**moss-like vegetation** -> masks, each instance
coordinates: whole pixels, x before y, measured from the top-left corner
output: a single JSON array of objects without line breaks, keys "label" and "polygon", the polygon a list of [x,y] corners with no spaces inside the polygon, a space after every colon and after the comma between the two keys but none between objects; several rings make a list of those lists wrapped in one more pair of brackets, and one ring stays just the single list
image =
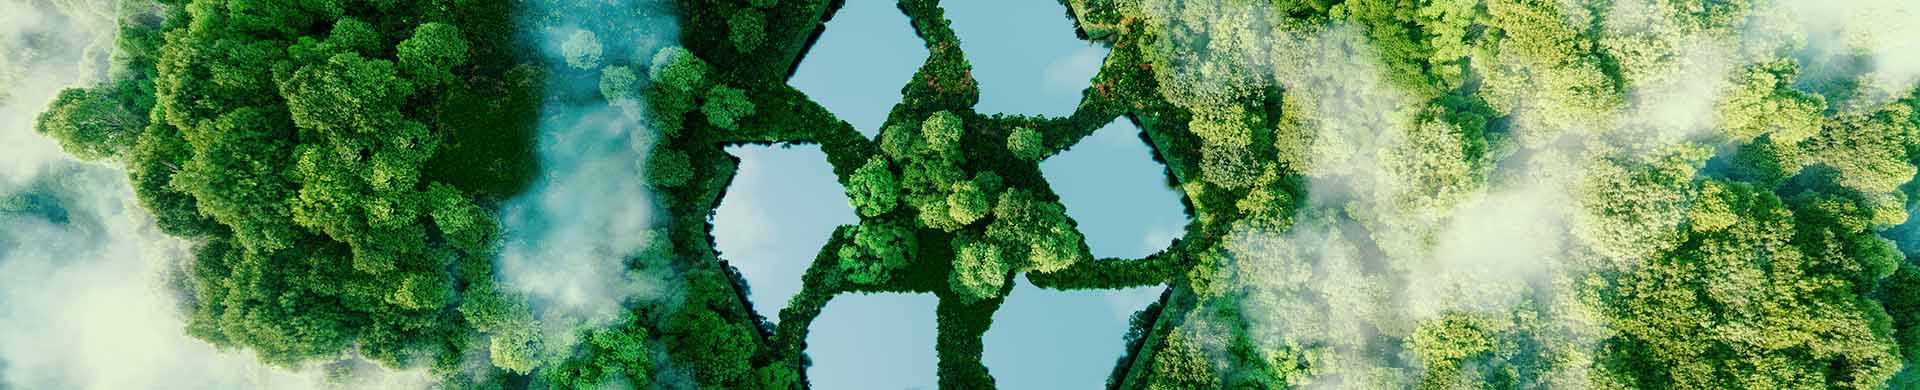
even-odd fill
[{"label": "moss-like vegetation", "polygon": [[[537,67],[513,32],[516,1],[429,2],[176,0],[123,22],[124,64],[107,85],[63,93],[39,124],[76,156],[121,163],[165,232],[198,240],[188,333],[289,366],[355,353],[394,368],[428,362],[451,386],[590,388],[614,381],[640,387],[804,388],[806,332],[827,302],[839,294],[891,292],[936,295],[940,387],[993,389],[980,338],[1021,274],[1040,287],[1067,290],[1168,285],[1162,300],[1136,315],[1108,388],[1874,388],[1915,384],[1909,365],[1920,348],[1916,267],[1880,233],[1907,220],[1920,146],[1920,96],[1796,90],[1792,43],[1738,40],[1774,8],[1763,5],[1648,2],[1640,13],[1614,13],[1611,3],[1498,0],[1397,1],[1069,0],[1067,18],[1110,52],[1070,117],[1038,117],[976,112],[980,86],[936,0],[898,1],[929,53],[873,140],[784,82],[840,3],[827,0],[678,0],[681,45],[660,50],[612,38],[621,11],[604,4],[546,4],[552,15],[519,15],[536,21],[599,14],[564,39],[564,66]],[[578,330],[574,351],[542,351],[528,303],[496,286],[491,262],[500,232],[487,210],[533,181],[532,132],[541,102],[605,102],[655,131],[641,177],[669,218],[627,262],[629,271],[681,287],[670,300],[625,303],[625,314],[605,327]],[[741,278],[714,250],[709,216],[738,168],[727,145],[820,144],[861,221],[836,230],[773,325],[754,311]],[[1183,236],[1162,252],[1139,259],[1095,259],[1037,166],[1116,119],[1138,123],[1192,219]],[[1674,123],[1638,94],[1704,77],[1716,92],[1694,123]],[[1725,74],[1683,72],[1689,43],[1704,41],[1761,47],[1728,55]],[[1541,224],[1514,232],[1497,247],[1454,251],[1458,224]],[[57,215],[34,198],[0,199],[1,212]],[[593,85],[597,96],[541,95],[554,79]],[[1482,208],[1514,210],[1532,218],[1483,217]],[[467,356],[485,354],[489,365],[469,370]]]}]

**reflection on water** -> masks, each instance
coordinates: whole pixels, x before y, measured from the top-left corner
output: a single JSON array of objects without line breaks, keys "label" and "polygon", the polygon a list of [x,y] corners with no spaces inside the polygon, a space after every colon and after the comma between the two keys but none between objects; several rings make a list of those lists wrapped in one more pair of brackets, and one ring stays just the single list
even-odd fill
[{"label": "reflection on water", "polygon": [[787,83],[811,98],[870,138],[876,135],[891,108],[900,101],[900,91],[927,57],[927,52],[913,30],[908,17],[897,9],[893,0],[849,0],[834,16]]},{"label": "reflection on water", "polygon": [[[743,159],[739,175],[716,215],[715,235],[724,257],[742,270],[750,284],[757,311],[771,318],[799,288],[800,275],[835,226],[857,221],[817,147],[786,150],[739,146],[728,151]],[[1107,50],[1076,39],[1063,6],[1053,1],[971,0],[943,2],[983,89],[979,112],[1061,116],[1070,115]],[[1128,316],[1156,299],[1162,287],[1107,291],[1060,292],[1035,288],[1022,280],[994,319],[996,325],[985,335],[985,362],[1003,389],[1099,388],[1121,352]],[[1180,233],[1185,221],[1176,193],[1164,186],[1163,168],[1151,160],[1148,147],[1137,138],[1138,130],[1123,120],[1100,130],[1070,151],[1043,162],[1042,169],[1085,234],[1096,257],[1141,257],[1159,250]],[[815,389],[935,388],[935,298],[929,294],[836,296],[812,326],[807,351],[814,363],[807,373]],[[870,137],[876,133],[903,86],[927,55],[902,13],[889,0],[849,0],[832,21],[789,82]]]},{"label": "reflection on water", "polygon": [[726,196],[715,210],[714,231],[715,243],[721,257],[739,270],[750,286],[750,297],[756,311],[771,320],[777,320],[777,313],[801,287],[801,276],[837,226],[858,223],[855,215],[819,147],[810,145],[785,148],[774,146],[741,146],[729,148],[727,152],[741,159],[739,168]]},{"label": "reflection on water", "polygon": [[834,298],[812,324],[807,342],[813,365],[807,373],[813,389],[937,389],[935,344],[936,328],[935,311],[938,300],[930,294],[843,294]]}]

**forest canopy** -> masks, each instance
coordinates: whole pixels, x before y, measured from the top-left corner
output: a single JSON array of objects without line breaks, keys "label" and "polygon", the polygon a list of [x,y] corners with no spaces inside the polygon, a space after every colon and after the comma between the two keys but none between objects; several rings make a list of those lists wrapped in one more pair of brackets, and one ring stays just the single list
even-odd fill
[{"label": "forest canopy", "polygon": [[[1159,301],[1134,314],[1107,389],[1280,388],[1882,389],[1920,387],[1920,223],[1911,223],[1920,159],[1920,67],[1912,42],[1920,7],[1895,0],[1812,1],[1252,0],[1060,0],[1080,38],[1108,50],[1072,115],[1053,117],[976,112],[981,87],[938,0],[898,0],[928,54],[872,139],[786,82],[843,0],[638,0],[582,3],[551,0],[120,0],[111,66],[102,82],[59,92],[33,125],[73,157],[119,167],[159,230],[193,247],[179,280],[186,335],[290,369],[371,363],[394,370],[424,369],[447,388],[809,388],[806,334],[826,304],[840,294],[903,293],[937,296],[940,388],[995,388],[981,341],[1019,277],[1054,291],[1168,286]],[[714,246],[711,216],[741,163],[723,148],[746,144],[819,145],[859,220],[825,238],[790,302],[750,302],[741,273]],[[1136,123],[1190,219],[1173,246],[1144,258],[1099,259],[1038,166],[1117,119]],[[577,256],[613,265],[612,312],[584,316],[505,265],[522,235],[598,212],[589,203],[529,225],[514,206],[549,190],[572,170],[603,169],[646,212],[614,243]],[[62,194],[47,191],[0,194],[0,217],[65,220]],[[578,140],[587,125],[619,130],[606,139]],[[753,307],[781,307],[774,322]],[[564,259],[530,259],[562,270]]]}]

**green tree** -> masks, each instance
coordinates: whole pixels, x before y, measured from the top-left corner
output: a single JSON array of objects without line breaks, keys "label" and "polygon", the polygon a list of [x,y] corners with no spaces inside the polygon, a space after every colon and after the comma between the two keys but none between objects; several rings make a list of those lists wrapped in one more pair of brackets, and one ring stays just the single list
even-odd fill
[{"label": "green tree", "polygon": [[656,83],[684,91],[698,91],[706,86],[706,75],[708,68],[704,61],[695,56],[685,49],[677,46],[672,46],[660,50],[653,58],[649,72],[649,77]]},{"label": "green tree", "polygon": [[641,97],[638,91],[639,78],[630,68],[622,66],[610,66],[603,69],[599,83],[599,89],[603,97],[613,104],[627,104]]},{"label": "green tree", "polygon": [[117,86],[98,89],[68,89],[61,92],[46,111],[40,114],[35,123],[35,130],[59,141],[65,151],[86,160],[112,159],[129,152],[147,124],[147,116],[130,95],[129,86]]},{"label": "green tree", "polygon": [[594,32],[582,29],[574,32],[561,45],[562,54],[567,64],[574,68],[582,70],[598,69],[601,65],[604,47]]},{"label": "green tree", "polygon": [[622,383],[635,388],[648,388],[653,386],[654,368],[650,332],[632,316],[602,329],[582,330],[582,342],[578,352],[543,370],[544,377],[552,388],[565,389],[600,389],[610,383]]},{"label": "green tree", "polygon": [[837,253],[839,267],[849,281],[859,284],[879,284],[887,282],[893,272],[912,264],[914,255],[918,249],[917,240],[912,231],[905,227],[885,222],[867,222],[851,228],[844,228],[837,232],[847,239],[848,245],[842,246]]},{"label": "green tree", "polygon": [[1008,135],[1007,147],[1015,157],[1027,160],[1038,160],[1044,157],[1047,151],[1043,143],[1042,134],[1029,127],[1020,127],[1015,129]]},{"label": "green tree", "polygon": [[997,296],[1005,285],[1009,268],[1001,250],[992,243],[975,241],[955,240],[955,256],[953,262],[953,271],[950,275],[949,281],[950,287],[964,298],[970,300],[977,300]]},{"label": "green tree", "polygon": [[750,52],[761,45],[765,38],[765,31],[766,27],[765,16],[754,10],[739,10],[729,17],[727,24],[729,40],[733,43],[735,49],[741,52]]},{"label": "green tree", "polygon": [[649,184],[662,187],[681,187],[695,176],[686,153],[676,150],[663,148],[656,151],[645,159],[646,166],[645,175]]},{"label": "green tree", "polygon": [[899,186],[886,160],[876,155],[856,170],[853,176],[848,179],[847,191],[850,202],[861,215],[869,217],[879,216],[893,210],[898,201]]},{"label": "green tree", "polygon": [[705,116],[709,123],[721,129],[732,130],[736,129],[740,121],[754,114],[755,106],[748,98],[743,90],[737,89],[722,85],[716,85],[707,91],[700,110]]},{"label": "green tree", "polygon": [[1010,251],[1008,259],[1025,259],[1013,269],[1027,271],[1054,272],[1091,257],[1085,246],[1083,236],[1074,228],[1065,214],[1064,208],[1057,203],[1038,199],[1027,189],[1009,189],[1001,193],[993,209],[994,220],[987,226],[985,237]]},{"label": "green tree", "polygon": [[451,71],[453,67],[464,65],[468,59],[469,45],[455,26],[444,23],[425,23],[416,28],[413,35],[400,43],[397,47],[397,55],[401,70],[423,85],[436,85],[448,82],[454,77]]},{"label": "green tree", "polygon": [[963,225],[968,225],[986,216],[991,206],[989,193],[978,183],[971,181],[954,183],[952,191],[947,195],[948,216],[956,223]]},{"label": "green tree", "polygon": [[921,130],[928,146],[934,151],[945,152],[956,151],[964,129],[961,118],[957,115],[947,111],[941,111],[934,114],[922,123]]}]

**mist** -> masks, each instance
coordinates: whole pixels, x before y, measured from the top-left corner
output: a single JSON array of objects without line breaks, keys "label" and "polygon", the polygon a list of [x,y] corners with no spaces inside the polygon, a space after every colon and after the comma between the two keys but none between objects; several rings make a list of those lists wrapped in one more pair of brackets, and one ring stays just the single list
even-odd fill
[{"label": "mist", "polygon": [[423,370],[392,372],[375,367],[353,370],[316,366],[295,372],[261,364],[247,351],[222,351],[185,333],[182,283],[192,244],[163,235],[136,201],[124,171],[102,164],[81,162],[68,157],[55,142],[34,132],[33,121],[62,89],[97,83],[107,76],[116,26],[115,1],[72,1],[0,0],[0,145],[5,145],[0,157],[0,330],[0,389],[245,388],[308,389],[333,388],[424,388],[429,383]]},{"label": "mist", "polygon": [[[1778,10],[1790,16],[1779,29],[1788,31],[1805,44],[1796,56],[1807,68],[1807,76],[1801,81],[1803,87],[1828,94],[1829,99],[1840,100],[1836,106],[1846,109],[1864,109],[1903,96],[1920,83],[1920,39],[1920,22],[1920,3],[1904,0],[1838,0],[1832,1],[1782,0]],[[1840,96],[1835,89],[1857,85],[1860,91]]]},{"label": "mist", "polygon": [[[1272,50],[1271,65],[1274,85],[1285,90],[1285,110],[1297,113],[1299,136],[1308,139],[1299,168],[1307,177],[1307,200],[1287,228],[1241,227],[1228,237],[1226,279],[1246,290],[1238,308],[1254,344],[1311,360],[1308,378],[1292,384],[1314,388],[1410,387],[1423,370],[1414,331],[1424,323],[1455,316],[1477,318],[1523,334],[1556,359],[1589,362],[1609,326],[1577,297],[1578,280],[1605,267],[1631,268],[1664,251],[1663,238],[1681,234],[1691,202],[1691,191],[1667,191],[1687,183],[1721,147],[1739,139],[1724,132],[1724,113],[1748,71],[1786,51],[1848,56],[1870,65],[1830,77],[1858,81],[1862,94],[1849,104],[1863,105],[1910,93],[1920,73],[1912,2],[1865,0],[1831,3],[1798,1],[1759,11],[1732,32],[1681,27],[1653,1],[1627,0],[1601,11],[1600,46],[1622,63],[1621,99],[1592,98],[1562,99],[1551,85],[1510,85],[1522,101],[1511,112],[1511,126],[1478,162],[1463,153],[1451,124],[1422,118],[1417,94],[1394,85],[1362,28],[1341,22],[1312,26],[1284,25],[1260,33],[1259,50]],[[1622,181],[1627,169],[1676,162],[1686,168],[1672,183]],[[1553,388],[1579,387],[1587,366],[1572,364],[1532,373]],[[1219,320],[1198,309],[1180,332],[1221,335]],[[1598,204],[1589,194],[1632,190],[1623,204]],[[1215,358],[1225,358],[1227,345],[1209,345]],[[1631,217],[1602,212],[1615,207],[1633,210]],[[1593,264],[1571,260],[1596,255],[1607,262]]]},{"label": "mist", "polygon": [[[504,204],[499,212],[505,237],[497,274],[505,287],[526,295],[545,330],[549,353],[571,352],[571,331],[579,327],[603,325],[618,319],[623,303],[631,299],[648,299],[664,295],[670,284],[628,271],[627,259],[640,254],[664,225],[654,196],[643,183],[647,155],[659,134],[642,124],[645,101],[611,104],[598,94],[600,67],[627,64],[643,70],[655,52],[677,40],[675,16],[663,0],[627,0],[588,4],[527,1],[521,24],[538,46],[538,62],[545,68],[548,80],[537,133],[540,173],[528,191]],[[581,36],[591,40],[592,62],[569,57],[569,51],[584,48]]]}]

